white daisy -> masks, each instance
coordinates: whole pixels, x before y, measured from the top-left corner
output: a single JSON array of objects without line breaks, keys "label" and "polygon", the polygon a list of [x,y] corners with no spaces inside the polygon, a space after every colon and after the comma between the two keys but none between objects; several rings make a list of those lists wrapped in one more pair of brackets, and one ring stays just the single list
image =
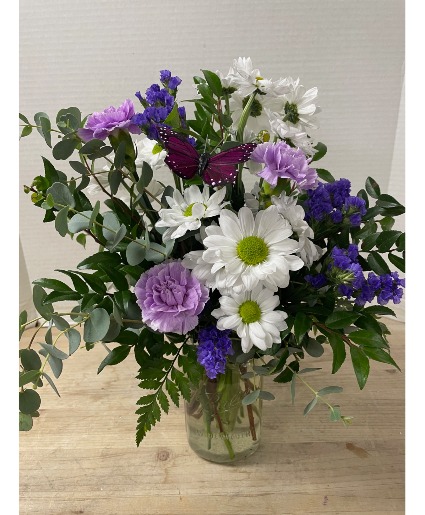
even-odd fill
[{"label": "white daisy", "polygon": [[137,152],[137,157],[135,163],[137,168],[141,168],[144,162],[148,163],[154,171],[166,170],[169,171],[169,169],[165,163],[164,160],[167,154],[165,150],[156,151],[158,147],[156,149],[157,142],[146,137],[147,138],[143,138],[136,142]]},{"label": "white daisy", "polygon": [[253,291],[237,294],[236,292],[221,296],[220,300],[220,308],[212,311],[212,315],[218,319],[217,326],[220,330],[229,329],[234,329],[241,339],[241,344],[243,352],[248,352],[254,345],[260,349],[265,350],[272,347],[273,343],[281,343],[280,332],[287,328],[285,320],[288,315],[282,310],[273,311],[280,303],[278,296],[273,294],[269,289],[258,286]]},{"label": "white daisy", "polygon": [[[270,124],[267,110],[273,111],[277,109],[282,105],[282,101],[278,98],[268,95],[256,95],[252,104],[250,114],[245,127],[244,136],[244,141],[250,141],[262,131],[270,131]],[[232,114],[233,124],[233,128],[237,129],[241,117],[244,109],[249,99],[249,97],[241,95],[238,92],[233,94],[230,100],[230,110]]]},{"label": "white daisy", "polygon": [[258,69],[254,69],[251,58],[238,57],[240,58],[233,60],[233,65],[226,78],[229,85],[237,89],[238,93],[244,97],[248,96],[256,90],[266,93],[272,88],[272,81],[269,79],[264,79]]},{"label": "white daisy", "polygon": [[156,227],[163,227],[167,228],[163,235],[163,241],[166,242],[183,236],[187,231],[199,229],[201,226],[201,219],[219,215],[221,209],[229,202],[223,203],[226,192],[225,187],[217,191],[209,197],[209,190],[206,186],[202,192],[197,186],[192,185],[185,190],[183,196],[178,190],[174,190],[173,197],[165,197],[170,209],[161,209],[159,212],[160,220],[156,223]]},{"label": "white daisy", "polygon": [[239,293],[251,290],[258,284],[262,284],[275,292],[279,287],[284,288],[289,285],[289,272],[300,269],[304,264],[302,260],[293,254],[298,250],[299,246],[298,242],[290,238],[293,232],[289,222],[282,217],[275,206],[271,206],[264,210],[259,212],[254,219],[254,215],[248,207],[242,207],[237,215],[227,209],[221,212],[218,226],[206,227],[207,237],[202,241],[207,250],[191,252],[184,257],[183,264],[188,268],[192,268],[196,277],[209,287],[224,291],[228,288],[232,288]]},{"label": "white daisy", "polygon": [[299,249],[296,254],[301,258],[305,265],[309,267],[322,256],[322,249],[316,245],[311,240],[314,236],[314,232],[304,219],[305,215],[304,209],[296,203],[296,197],[292,196],[288,196],[282,193],[280,197],[272,196],[271,200],[277,208],[279,213],[290,223],[293,230],[298,235],[299,245]]},{"label": "white daisy", "polygon": [[280,111],[284,121],[291,125],[297,126],[298,124],[305,129],[307,128],[318,129],[318,123],[315,115],[320,112],[320,107],[315,104],[314,102],[318,94],[317,86],[306,91],[305,87],[300,84],[300,79],[294,80],[290,77],[285,80],[290,90],[279,98],[283,101],[283,105]]},{"label": "white daisy", "polygon": [[299,148],[308,156],[313,156],[317,151],[313,148],[314,142],[308,134],[303,129],[300,124],[295,125],[291,125],[283,121],[281,115],[266,108],[265,111],[269,119],[271,131],[282,139],[289,139],[295,146]]}]

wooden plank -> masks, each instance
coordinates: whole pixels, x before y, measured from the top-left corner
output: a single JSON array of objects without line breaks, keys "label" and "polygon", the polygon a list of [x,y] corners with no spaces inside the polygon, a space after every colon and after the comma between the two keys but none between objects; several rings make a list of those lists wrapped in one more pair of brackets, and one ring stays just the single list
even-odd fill
[{"label": "wooden plank", "polygon": [[[351,427],[329,421],[327,410],[319,405],[305,418],[302,412],[312,393],[297,383],[296,402],[292,407],[288,385],[279,385],[266,378],[266,388],[277,396],[275,401],[264,404],[262,437],[260,449],[245,461],[230,465],[217,465],[198,458],[187,445],[183,409],[173,408],[149,434],[138,449],[135,444],[135,403],[140,395],[136,379],[137,363],[131,358],[96,375],[97,368],[105,354],[105,349],[100,344],[89,352],[82,349],[64,363],[64,373],[56,382],[62,398],[57,397],[47,385],[42,388],[41,415],[30,432],[20,434],[20,514],[68,514],[185,514],[321,514],[404,514],[404,375],[386,364],[372,362],[369,382],[361,393],[358,389],[349,360],[335,376],[330,375],[331,353],[327,351],[320,359],[308,358],[305,365],[324,369],[304,376],[316,389],[333,384],[344,386],[344,393],[329,398],[339,403],[343,414],[354,416]],[[404,371],[404,324],[388,319],[392,356]],[[28,345],[33,329],[24,334],[23,346]]]}]

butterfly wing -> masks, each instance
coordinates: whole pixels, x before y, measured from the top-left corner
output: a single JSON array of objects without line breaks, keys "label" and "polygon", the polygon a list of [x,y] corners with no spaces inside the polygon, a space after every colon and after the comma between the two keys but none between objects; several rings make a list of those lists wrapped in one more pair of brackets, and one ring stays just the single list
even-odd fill
[{"label": "butterfly wing", "polygon": [[177,133],[166,127],[158,127],[158,133],[163,145],[167,151],[167,155],[164,161],[172,171],[182,178],[186,179],[190,179],[197,173],[199,166],[199,155],[195,148],[190,143],[186,141]]},{"label": "butterfly wing", "polygon": [[248,160],[256,145],[255,143],[247,143],[229,149],[213,156],[209,160],[207,165],[202,175],[203,181],[212,186],[217,186],[223,184],[233,183],[235,181],[238,172],[237,165]]}]

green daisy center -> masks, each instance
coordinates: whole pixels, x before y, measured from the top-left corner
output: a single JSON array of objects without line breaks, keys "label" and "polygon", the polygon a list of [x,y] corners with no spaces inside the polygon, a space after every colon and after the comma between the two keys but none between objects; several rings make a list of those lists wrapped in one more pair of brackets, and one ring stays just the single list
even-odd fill
[{"label": "green daisy center", "polygon": [[192,216],[192,213],[193,207],[195,204],[196,203],[191,203],[185,210],[183,213],[186,217]]},{"label": "green daisy center", "polygon": [[239,314],[243,322],[247,324],[253,323],[259,321],[261,318],[261,310],[256,301],[248,300],[241,304],[239,308]]},{"label": "green daisy center", "polygon": [[296,124],[299,120],[299,116],[297,106],[297,104],[291,104],[287,101],[284,108],[285,114],[284,121],[288,121],[291,123]]},{"label": "green daisy center", "polygon": [[265,261],[269,254],[269,250],[267,245],[263,239],[256,236],[248,236],[239,241],[236,248],[238,257],[247,265],[257,265]]},{"label": "green daisy center", "polygon": [[[251,106],[250,115],[252,117],[258,117],[261,115],[262,111],[262,105],[255,97],[254,99]],[[245,108],[250,98],[251,97],[247,96],[242,101],[243,108]]]}]

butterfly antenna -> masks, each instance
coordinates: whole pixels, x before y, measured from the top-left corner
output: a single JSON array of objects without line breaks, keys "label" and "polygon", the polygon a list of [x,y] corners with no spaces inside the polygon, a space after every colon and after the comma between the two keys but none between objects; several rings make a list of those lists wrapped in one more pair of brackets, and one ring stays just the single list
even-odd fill
[{"label": "butterfly antenna", "polygon": [[217,148],[221,146],[224,141],[224,139],[221,139],[219,143],[212,149],[212,153],[214,153],[217,149]]}]

